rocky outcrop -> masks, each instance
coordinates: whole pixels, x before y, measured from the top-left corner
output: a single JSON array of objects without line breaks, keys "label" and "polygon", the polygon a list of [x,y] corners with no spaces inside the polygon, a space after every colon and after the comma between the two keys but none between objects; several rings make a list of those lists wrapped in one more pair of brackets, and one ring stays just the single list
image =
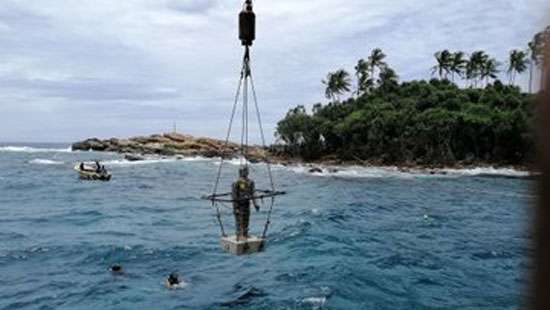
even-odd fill
[{"label": "rocky outcrop", "polygon": [[[240,149],[239,145],[232,143],[225,145],[225,141],[207,138],[196,138],[192,136],[178,133],[167,133],[148,136],[133,137],[128,139],[122,139],[114,138],[103,140],[95,138],[87,139],[83,141],[77,142],[72,145],[72,150],[89,151],[100,151],[124,153],[128,160],[140,160],[145,155],[176,156],[202,156],[210,158],[217,157],[233,158],[238,156]],[[248,159],[253,162],[263,161],[267,154],[266,150],[257,146],[250,146],[248,150]]]}]

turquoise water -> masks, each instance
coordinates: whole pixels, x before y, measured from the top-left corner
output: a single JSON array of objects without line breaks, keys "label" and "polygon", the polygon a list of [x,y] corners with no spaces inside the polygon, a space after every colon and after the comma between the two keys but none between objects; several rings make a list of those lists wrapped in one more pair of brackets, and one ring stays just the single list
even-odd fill
[{"label": "turquoise water", "polygon": [[[444,176],[400,172],[389,169],[347,169],[334,174],[310,174],[300,167],[274,167],[274,174],[280,189],[290,192],[275,207],[266,251],[256,255],[236,257],[223,253],[218,246],[219,231],[212,208],[198,197],[210,191],[217,167],[215,161],[197,158],[184,160],[152,160],[134,164],[122,161],[119,155],[85,152],[68,152],[65,145],[34,145],[30,148],[0,146],[0,309],[458,309],[516,309],[522,305],[531,250],[528,229],[532,181],[518,178],[490,177],[471,171],[456,171]],[[72,167],[78,160],[103,159],[114,176],[109,183],[80,181]],[[186,283],[182,288],[167,291],[161,283],[171,271],[177,271]],[[266,213],[265,207],[260,213],[252,212],[253,231],[260,232]],[[113,263],[121,263],[127,272],[124,276],[113,276],[107,269]],[[265,185],[263,166],[254,166],[252,172],[259,186]],[[227,186],[236,173],[236,166],[230,164],[222,183]],[[226,229],[231,230],[231,210],[223,208]]]}]

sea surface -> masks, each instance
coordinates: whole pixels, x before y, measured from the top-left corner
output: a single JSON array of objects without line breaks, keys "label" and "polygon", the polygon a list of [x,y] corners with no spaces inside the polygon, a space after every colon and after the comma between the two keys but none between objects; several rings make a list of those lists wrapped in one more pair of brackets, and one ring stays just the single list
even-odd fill
[{"label": "sea surface", "polygon": [[[418,172],[405,173],[393,168],[369,168],[351,167],[311,174],[306,167],[272,167],[277,187],[289,193],[276,201],[265,252],[237,257],[222,252],[219,245],[220,230],[212,206],[199,198],[211,192],[219,161],[201,158],[159,159],[128,163],[117,153],[71,152],[66,144],[0,144],[0,309],[486,309],[518,309],[524,304],[532,251],[529,225],[534,197],[532,191],[533,181],[522,177],[524,173],[505,169],[450,170],[444,176]],[[114,176],[110,182],[80,181],[72,167],[79,161],[101,159]],[[252,233],[261,233],[269,204],[265,201],[261,212],[252,212]],[[184,282],[181,288],[170,290],[163,287],[163,279],[173,271],[179,272]],[[227,189],[237,173],[237,161],[224,166],[221,188]],[[265,165],[253,165],[251,174],[260,188],[268,185]],[[228,233],[234,230],[231,209],[222,205],[223,222]],[[116,263],[121,263],[126,273],[121,276],[112,275],[107,268]]]}]

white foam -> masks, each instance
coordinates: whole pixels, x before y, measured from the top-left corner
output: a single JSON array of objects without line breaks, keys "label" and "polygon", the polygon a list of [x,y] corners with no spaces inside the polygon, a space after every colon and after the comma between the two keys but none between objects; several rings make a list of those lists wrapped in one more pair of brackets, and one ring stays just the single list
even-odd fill
[{"label": "white foam", "polygon": [[[307,166],[299,165],[297,166],[288,166],[288,169],[296,173],[303,174],[303,173],[315,176],[324,177],[362,178],[382,178],[389,177],[412,178],[414,177],[415,173],[403,172],[396,167],[372,167],[350,166],[343,167],[335,166]],[[321,171],[311,172],[309,171],[314,167],[317,169],[321,169]]]},{"label": "white foam", "polygon": [[321,309],[322,307],[326,302],[326,297],[322,296],[324,297],[312,297],[306,298],[301,301],[304,303],[311,304],[313,307],[313,309]]},{"label": "white foam", "polygon": [[519,177],[526,177],[531,175],[528,171],[522,171],[511,168],[505,168],[483,167],[475,167],[477,168],[465,169],[446,169],[440,170],[450,174],[471,176],[484,175],[506,176]]},{"label": "white foam", "polygon": [[67,153],[72,152],[72,151],[71,147],[61,149],[47,148],[39,148],[27,146],[3,146],[1,147],[0,148],[0,152],[14,152],[35,153],[49,153],[56,152]]},{"label": "white foam", "polygon": [[[435,177],[439,178],[446,177],[477,176],[486,175],[520,177],[526,177],[530,175],[530,172],[518,170],[511,168],[480,167],[469,169],[401,169],[397,167],[375,167],[353,166],[339,166],[309,165],[294,165],[286,168],[295,173],[304,174],[321,177],[363,178],[404,178],[409,179],[421,177]],[[312,168],[319,169],[322,171],[310,172]]]},{"label": "white foam", "polygon": [[169,285],[167,282],[167,280],[164,281],[163,284],[166,288],[171,289],[182,289],[188,286],[189,284],[181,279],[180,278],[180,283],[172,285]]},{"label": "white foam", "polygon": [[50,165],[60,165],[64,163],[62,161],[58,161],[46,159],[34,159],[28,162],[32,164]]},{"label": "white foam", "polygon": [[147,159],[136,161],[130,161],[122,159],[113,160],[105,161],[102,163],[108,166],[129,166],[146,165],[164,163],[169,163],[174,162],[179,160],[176,158],[160,158],[158,159]]},{"label": "white foam", "polygon": [[184,161],[188,161],[192,162],[197,161],[211,161],[214,159],[201,156],[176,156],[175,158],[178,160]]},{"label": "white foam", "polygon": [[[225,164],[233,165],[235,166],[239,166],[242,164],[252,165],[252,163],[244,158],[245,157],[238,157],[236,158],[226,159],[222,162]],[[215,164],[220,166],[221,158],[215,158]]]}]

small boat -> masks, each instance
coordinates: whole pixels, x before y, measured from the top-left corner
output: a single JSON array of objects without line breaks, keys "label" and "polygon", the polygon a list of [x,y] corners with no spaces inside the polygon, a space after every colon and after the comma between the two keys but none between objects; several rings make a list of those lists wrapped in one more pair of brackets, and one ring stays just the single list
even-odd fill
[{"label": "small boat", "polygon": [[80,164],[76,164],[74,168],[79,174],[80,179],[87,180],[92,180],[109,181],[111,178],[111,174],[107,171],[103,165],[99,164],[99,162],[81,162]]}]

